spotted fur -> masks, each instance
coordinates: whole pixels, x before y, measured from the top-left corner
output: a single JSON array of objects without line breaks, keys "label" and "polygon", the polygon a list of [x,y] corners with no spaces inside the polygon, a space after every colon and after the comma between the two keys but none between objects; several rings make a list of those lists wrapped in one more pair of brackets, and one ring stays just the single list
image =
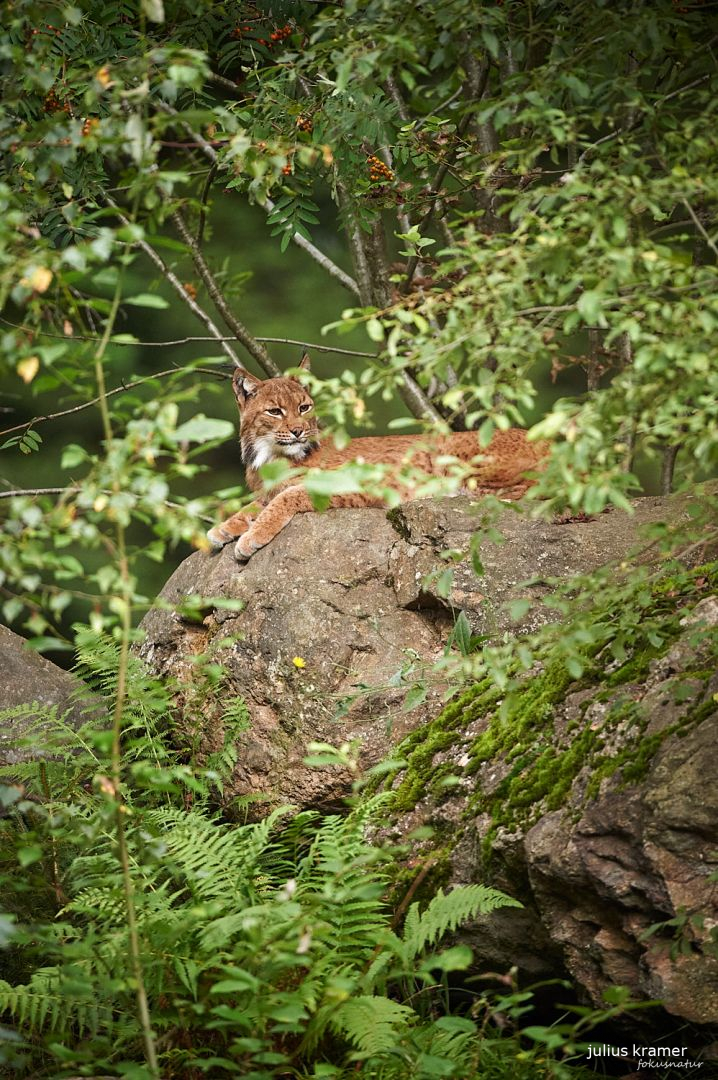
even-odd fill
[{"label": "spotted fur", "polygon": [[[487,449],[480,450],[475,431],[435,435],[373,436],[354,439],[341,450],[329,442],[321,446],[313,401],[300,381],[292,376],[260,380],[238,368],[232,382],[240,411],[240,442],[249,488],[258,494],[258,508],[233,515],[207,533],[210,542],[218,548],[236,539],[235,556],[242,562],[271,541],[298,513],[313,512],[313,505],[301,482],[294,480],[274,488],[271,494],[263,493],[259,468],[268,462],[283,457],[295,465],[334,469],[351,460],[395,465],[398,469],[409,461],[425,473],[439,476],[447,470],[437,462],[444,456],[472,463],[471,487],[478,494],[491,493],[512,501],[524,494],[533,481],[524,474],[540,469],[546,450],[545,444],[528,442],[524,430],[497,431]],[[382,499],[363,494],[333,495],[330,505],[335,508],[383,507]],[[308,357],[304,357],[301,367],[309,368]]]}]

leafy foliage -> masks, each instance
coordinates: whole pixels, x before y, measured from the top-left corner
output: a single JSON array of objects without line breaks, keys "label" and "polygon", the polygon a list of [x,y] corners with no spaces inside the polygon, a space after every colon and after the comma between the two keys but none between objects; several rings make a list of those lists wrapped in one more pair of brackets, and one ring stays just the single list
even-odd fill
[{"label": "leafy foliage", "polygon": [[[55,756],[20,768],[1,835],[10,866],[26,870],[36,912],[15,940],[25,971],[3,985],[3,1005],[30,1031],[27,1061],[40,1070],[107,1068],[147,1076],[167,1075],[233,1072],[257,1079],[293,1071],[339,1076],[354,1060],[378,1076],[469,1076],[479,1067],[477,1030],[419,1014],[412,996],[469,962],[464,951],[428,954],[445,932],[506,900],[478,886],[435,897],[424,911],[411,905],[402,934],[388,924],[380,856],[363,838],[364,819],[275,818],[242,828],[220,822],[206,807],[236,760],[235,738],[248,721],[243,701],[223,701],[222,671],[211,656],[197,658],[197,693],[208,694],[226,739],[201,774],[166,735],[189,718],[197,701],[147,679],[131,652],[137,618],[153,604],[146,566],[174,559],[183,544],[202,548],[204,528],[226,500],[234,508],[249,498],[242,486],[213,493],[210,465],[234,427],[210,412],[214,377],[226,360],[277,370],[272,354],[233,313],[250,267],[235,265],[244,237],[231,230],[228,260],[217,255],[218,239],[238,207],[253,203],[282,254],[292,242],[346,293],[332,329],[362,327],[377,353],[311,387],[339,442],[351,426],[370,422],[368,403],[400,397],[407,409],[394,426],[424,421],[477,430],[477,451],[497,429],[529,424],[553,449],[533,491],[536,514],[624,507],[632,490],[672,487],[673,467],[686,488],[716,473],[718,381],[711,346],[716,324],[716,14],[712,4],[598,0],[480,3],[473,0],[191,4],[186,0],[64,4],[16,0],[0,32],[0,294],[3,374],[19,412],[1,433],[3,538],[0,547],[1,612],[41,649],[77,649],[81,673],[100,695],[102,713],[68,740],[62,718],[40,714],[39,725]],[[648,592],[622,572],[580,583],[556,605],[576,615],[563,637],[564,668],[575,677],[590,650],[608,648],[618,662],[635,643]],[[547,633],[532,642],[484,643],[459,616],[442,669],[455,683],[478,674],[497,696],[531,665]],[[202,321],[217,353],[159,365],[142,338],[174,322],[168,295]],[[339,489],[384,491],[382,471],[355,464],[344,472],[307,478],[318,507]],[[654,537],[667,559],[715,537],[708,514]],[[179,614],[201,622],[207,601],[188,597]],[[601,588],[607,615],[591,625],[590,594]],[[286,338],[278,275],[276,335]],[[490,504],[472,553],[489,533]],[[450,567],[438,579],[442,595],[450,594]],[[66,423],[60,449],[47,433]],[[228,332],[206,310],[210,298]]]},{"label": "leafy foliage", "polygon": [[[322,1056],[332,1031],[348,1055],[378,1064],[384,1059],[389,1077],[394,1054],[412,1061],[414,1028],[444,1062],[444,1075],[454,1075],[459,1059],[441,1053],[442,1030],[391,993],[403,981],[433,982],[432,972],[465,966],[466,956],[452,963],[450,953],[429,957],[425,949],[471,916],[512,902],[502,894],[474,886],[437,897],[422,916],[412,904],[403,938],[389,930],[385,904],[386,872],[382,854],[363,839],[367,817],[377,810],[376,800],[348,817],[325,818],[306,813],[282,827],[288,809],[278,810],[255,825],[230,826],[204,810],[168,806],[145,808],[135,801],[127,834],[145,978],[155,1026],[164,1049],[159,1057],[174,1069],[213,1069],[215,1075],[279,1076]],[[0,982],[0,1008],[15,1020],[30,1046],[42,1047],[59,1061],[81,1061],[92,1047],[93,1063],[109,1069],[131,1051],[140,1033],[133,1010],[125,909],[118,885],[112,835],[105,830],[101,780],[99,798],[86,798],[84,808],[49,802],[39,816],[33,804],[21,803],[15,808],[33,819],[33,844],[47,845],[63,868],[57,883],[65,901],[54,922],[30,927],[18,937],[32,956],[40,951],[45,960],[24,983]],[[465,1047],[461,1060],[469,1060],[477,1044]],[[12,835],[5,827],[2,840],[6,846]],[[30,846],[27,839],[18,848],[19,855]]]}]

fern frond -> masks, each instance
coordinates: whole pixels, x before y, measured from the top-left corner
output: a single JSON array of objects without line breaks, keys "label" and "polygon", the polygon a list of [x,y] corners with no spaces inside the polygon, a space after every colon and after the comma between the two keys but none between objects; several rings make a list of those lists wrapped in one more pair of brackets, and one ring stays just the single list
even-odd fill
[{"label": "fern frond", "polygon": [[112,1025],[112,1009],[98,1001],[92,990],[92,980],[84,978],[85,974],[80,967],[63,972],[58,966],[35,970],[29,983],[13,986],[0,979],[0,1013],[7,1011],[17,1023],[32,1031],[47,1029],[52,1031],[64,1028],[71,1024],[76,1026],[80,1032],[96,1033],[101,1027],[106,1030]]},{"label": "fern frond", "polygon": [[480,914],[484,915],[502,907],[522,907],[520,903],[498,890],[480,885],[458,886],[447,895],[440,889],[422,914],[418,914],[419,904],[412,904],[407,914],[404,932],[404,944],[409,958],[413,958],[427,945],[433,944],[445,934],[456,929],[458,925]]},{"label": "fern frond", "polygon": [[396,1045],[401,1033],[416,1017],[415,1011],[386,997],[372,996],[359,996],[342,1004],[336,1009],[329,1025],[335,1032],[344,1036],[360,1052],[361,1056],[373,1056],[392,1050]]}]

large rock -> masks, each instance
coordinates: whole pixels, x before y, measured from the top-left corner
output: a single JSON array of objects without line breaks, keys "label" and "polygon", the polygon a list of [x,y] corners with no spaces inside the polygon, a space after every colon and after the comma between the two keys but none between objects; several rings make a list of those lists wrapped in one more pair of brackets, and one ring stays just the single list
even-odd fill
[{"label": "large rock", "polygon": [[[610,986],[627,986],[636,999],[659,999],[669,1013],[695,1024],[718,1023],[718,753],[718,597],[679,599],[686,609],[679,636],[656,657],[640,664],[630,659],[607,679],[605,670],[551,695],[549,672],[519,686],[505,720],[498,718],[498,699],[482,709],[473,708],[470,691],[456,713],[446,712],[417,734],[407,752],[409,767],[394,780],[397,812],[389,836],[399,842],[419,827],[432,827],[435,838],[413,854],[418,867],[442,854],[441,881],[445,886],[481,880],[505,889],[525,903],[520,921],[503,911],[463,932],[478,961],[500,970],[514,964],[535,979],[554,976],[563,968],[596,1006]],[[454,774],[454,784],[442,792],[439,782],[443,774]],[[527,714],[522,702],[534,710],[529,725],[511,721]],[[411,779],[419,767],[426,779],[423,787]],[[545,694],[535,692],[543,677]],[[485,753],[493,737],[496,750]]]},{"label": "large rock", "polygon": [[41,733],[31,746],[23,741],[31,730],[42,729],[43,719],[51,714],[72,726],[79,726],[89,715],[98,716],[99,703],[79,680],[27,647],[25,640],[5,627],[0,625],[0,711],[6,711],[0,727],[0,765],[13,765],[42,754],[44,750]]},{"label": "large rock", "polygon": [[[197,552],[181,565],[162,592],[163,606],[145,617],[142,654],[152,669],[174,680],[196,724],[198,658],[225,665],[220,692],[200,693],[199,731],[188,731],[201,760],[223,744],[222,703],[241,695],[247,705],[250,726],[238,739],[237,764],[224,792],[228,805],[236,795],[255,801],[255,814],[280,801],[317,808],[335,805],[351,790],[352,773],[303,765],[309,742],[358,743],[365,768],[397,751],[409,763],[395,775],[392,839],[406,841],[417,827],[431,826],[434,839],[409,843],[417,881],[428,887],[480,881],[495,884],[524,901],[523,911],[503,910],[463,931],[479,962],[500,973],[516,963],[532,979],[569,972],[587,999],[599,1004],[605,988],[625,984],[639,997],[660,997],[674,1015],[700,1025],[718,1019],[717,962],[709,938],[716,924],[716,839],[718,832],[716,729],[718,604],[701,577],[686,607],[682,632],[639,660],[597,672],[593,685],[573,682],[559,661],[557,683],[541,668],[526,680],[521,725],[500,721],[496,687],[441,710],[442,687],[435,684],[427,699],[405,710],[401,670],[418,673],[441,657],[459,611],[465,611],[473,631],[499,639],[507,632],[531,630],[555,615],[539,601],[553,588],[548,578],[564,579],[628,557],[644,524],[687,517],[687,499],[639,499],[633,516],[615,511],[590,520],[561,524],[530,520],[508,509],[498,524],[504,543],[480,542],[481,578],[465,562],[447,563],[441,551],[467,552],[482,514],[464,497],[409,504],[390,514],[371,509],[302,515],[245,565],[237,565],[229,548],[215,556]],[[505,602],[523,597],[531,603],[520,624],[512,623]],[[448,564],[456,571],[448,594],[443,576]],[[657,545],[644,558],[661,558]],[[706,558],[702,546],[691,557]]]},{"label": "large rock", "polygon": [[[481,505],[461,496],[410,503],[388,515],[382,509],[342,510],[297,516],[284,531],[245,565],[238,565],[229,546],[219,554],[193,553],[172,576],[160,596],[166,607],[149,613],[141,624],[147,638],[140,651],[153,669],[189,688],[197,677],[196,655],[209,653],[226,667],[222,698],[240,695],[246,700],[252,727],[240,737],[238,761],[224,794],[306,806],[331,805],[349,793],[352,777],[335,769],[319,771],[302,765],[309,742],[359,743],[364,768],[381,760],[406,733],[437,714],[443,688],[436,684],[425,701],[404,712],[406,685],[401,684],[400,670],[431,665],[442,655],[457,614],[465,610],[475,632],[497,636],[507,629],[529,630],[553,616],[539,601],[549,590],[548,577],[569,578],[625,556],[645,523],[686,514],[684,503],[654,498],[636,500],[634,515],[611,511],[592,520],[559,524],[529,519],[508,509],[497,523],[505,543],[485,542],[479,546],[485,574],[477,579],[468,560],[453,564],[439,558],[442,550],[468,552],[471,536],[482,526]],[[200,733],[189,732],[202,757],[219,749],[223,743],[222,702],[212,695],[205,700]],[[519,626],[510,619],[505,603],[519,597],[531,599],[532,607]],[[454,583],[446,597],[439,582],[448,565],[454,567]],[[241,613],[213,605],[211,597],[242,602]],[[187,617],[188,600],[210,598],[197,606],[203,618]],[[541,580],[526,588],[521,582],[539,575]]]}]

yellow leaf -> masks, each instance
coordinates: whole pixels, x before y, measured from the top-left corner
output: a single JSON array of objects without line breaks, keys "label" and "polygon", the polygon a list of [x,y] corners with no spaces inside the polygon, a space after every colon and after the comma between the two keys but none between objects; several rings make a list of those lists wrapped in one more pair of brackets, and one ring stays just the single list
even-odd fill
[{"label": "yellow leaf", "polygon": [[38,356],[30,356],[20,361],[17,366],[17,372],[25,384],[29,384],[35,377],[40,367],[40,362]]},{"label": "yellow leaf", "polygon": [[20,284],[27,288],[30,288],[39,293],[43,293],[48,289],[53,277],[52,271],[44,267],[36,267],[26,276],[21,279]]},{"label": "yellow leaf", "polygon": [[110,83],[110,74],[108,66],[102,66],[95,74],[96,81],[105,89]]}]

